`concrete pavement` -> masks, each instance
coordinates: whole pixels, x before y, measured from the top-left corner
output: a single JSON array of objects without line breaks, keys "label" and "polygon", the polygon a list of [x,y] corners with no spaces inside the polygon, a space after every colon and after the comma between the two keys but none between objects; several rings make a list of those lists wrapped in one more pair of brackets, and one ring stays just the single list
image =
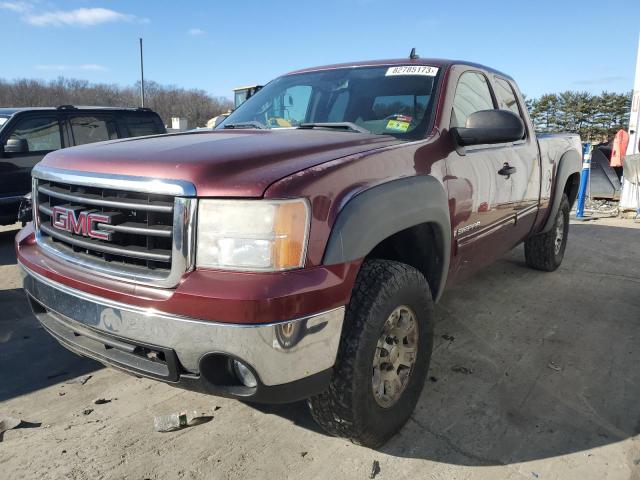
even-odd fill
[{"label": "concrete pavement", "polygon": [[[7,431],[0,445],[0,478],[76,479],[345,478],[368,479],[374,459],[381,464],[377,479],[640,479],[640,226],[628,220],[602,220],[571,225],[565,261],[556,273],[542,273],[526,268],[521,246],[462,285],[447,292],[437,308],[436,342],[429,378],[415,414],[399,435],[378,451],[355,446],[342,439],[328,437],[315,426],[304,405],[252,407],[239,402],[182,391],[149,380],[133,378],[67,352],[48,336],[31,316],[22,293],[12,243],[16,230],[0,231],[0,413],[21,417],[31,427]],[[214,416],[209,423],[163,435],[153,430],[153,415],[193,408]],[[65,383],[70,379],[87,373],[93,376],[85,385]],[[113,400],[101,406],[92,403],[98,396]]]}]

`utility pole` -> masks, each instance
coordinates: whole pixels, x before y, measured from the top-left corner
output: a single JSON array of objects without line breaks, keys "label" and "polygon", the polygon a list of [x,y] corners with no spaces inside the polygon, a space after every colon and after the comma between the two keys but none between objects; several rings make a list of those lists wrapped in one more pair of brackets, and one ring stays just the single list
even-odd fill
[{"label": "utility pole", "polygon": [[629,128],[629,142],[626,154],[629,155],[640,153],[638,143],[640,139],[640,132],[638,131],[640,128],[640,38],[639,40],[638,47],[636,68],[631,109],[630,111]]},{"label": "utility pole", "polygon": [[139,38],[140,63],[141,85],[140,84],[141,101],[141,107],[145,108],[145,97],[144,76],[143,53],[143,39]]}]

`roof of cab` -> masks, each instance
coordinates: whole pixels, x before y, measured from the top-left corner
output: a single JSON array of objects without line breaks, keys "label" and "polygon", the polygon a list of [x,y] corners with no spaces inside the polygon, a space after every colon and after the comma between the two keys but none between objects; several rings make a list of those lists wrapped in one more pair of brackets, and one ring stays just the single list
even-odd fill
[{"label": "roof of cab", "polygon": [[404,65],[425,65],[437,67],[445,69],[453,65],[462,65],[474,67],[502,76],[509,79],[513,79],[509,75],[487,66],[472,62],[448,59],[426,58],[409,59],[407,58],[401,58],[399,59],[373,60],[343,63],[307,68],[289,72],[288,75],[343,68],[366,67]]}]

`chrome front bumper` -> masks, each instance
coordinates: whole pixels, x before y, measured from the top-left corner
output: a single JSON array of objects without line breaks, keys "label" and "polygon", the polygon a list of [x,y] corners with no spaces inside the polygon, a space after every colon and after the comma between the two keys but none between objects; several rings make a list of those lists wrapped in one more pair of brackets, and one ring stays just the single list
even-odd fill
[{"label": "chrome front bumper", "polygon": [[21,265],[24,278],[24,288],[30,299],[34,313],[43,326],[64,346],[75,352],[134,374],[154,378],[171,383],[180,383],[182,377],[191,381],[200,378],[203,359],[212,355],[239,359],[249,366],[257,376],[260,385],[266,387],[283,385],[326,372],[334,365],[341,333],[344,314],[344,307],[303,318],[278,323],[250,325],[217,323],[173,315],[120,303],[86,293],[55,282]]}]

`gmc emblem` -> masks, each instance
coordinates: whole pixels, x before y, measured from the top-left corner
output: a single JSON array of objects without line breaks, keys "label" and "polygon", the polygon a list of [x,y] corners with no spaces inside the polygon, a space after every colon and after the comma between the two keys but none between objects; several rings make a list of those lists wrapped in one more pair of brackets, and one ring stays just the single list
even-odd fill
[{"label": "gmc emblem", "polygon": [[76,210],[59,206],[55,206],[52,210],[52,226],[57,229],[84,236],[100,240],[111,241],[112,232],[110,232],[98,229],[98,223],[111,224],[111,216],[102,213],[91,211],[82,211],[76,215]]}]

